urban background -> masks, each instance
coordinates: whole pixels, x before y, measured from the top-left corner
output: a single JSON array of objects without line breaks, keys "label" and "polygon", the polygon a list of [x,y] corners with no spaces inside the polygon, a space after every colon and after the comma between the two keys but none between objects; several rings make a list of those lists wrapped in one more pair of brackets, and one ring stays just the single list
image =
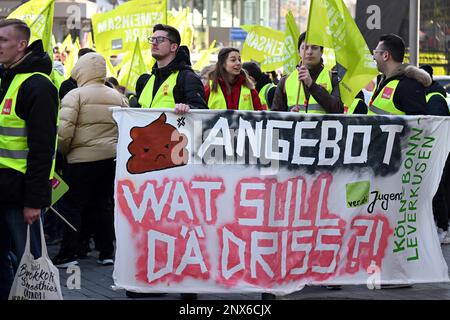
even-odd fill
[{"label": "urban background", "polygon": [[[216,39],[218,44],[224,46],[233,46],[239,48],[244,42],[246,33],[239,26],[244,25],[261,25],[280,30],[285,30],[285,15],[290,10],[296,19],[300,32],[305,31],[307,22],[310,0],[168,0],[168,9],[191,8],[190,18],[194,29],[194,41],[191,50],[193,54],[207,47],[212,40]],[[433,65],[436,74],[450,74],[450,0],[427,0],[420,3],[419,64],[426,63]],[[409,14],[409,0],[344,0],[348,8],[358,25],[370,48],[373,49],[373,45],[370,41],[371,37],[377,39],[380,33],[394,32],[401,35],[404,39],[408,39]],[[57,42],[61,42],[67,34],[71,34],[74,40],[77,36],[82,40],[84,35],[91,30],[91,19],[94,14],[109,11],[128,0],[56,0],[53,33]],[[0,18],[8,16],[12,11],[27,0],[0,0]],[[367,18],[372,12],[373,5],[378,5],[381,9],[381,25],[370,27]],[[77,21],[67,22],[77,12],[81,18]]]}]

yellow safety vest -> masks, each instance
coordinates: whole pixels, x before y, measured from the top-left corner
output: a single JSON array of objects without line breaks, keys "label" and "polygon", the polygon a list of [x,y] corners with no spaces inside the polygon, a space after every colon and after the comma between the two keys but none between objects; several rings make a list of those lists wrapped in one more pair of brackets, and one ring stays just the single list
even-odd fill
[{"label": "yellow safety vest", "polygon": [[[211,89],[208,101],[208,109],[227,109],[226,99],[221,89],[221,87],[218,83],[217,92],[215,92]],[[252,98],[250,89],[243,85],[241,87],[239,100],[238,105],[238,110],[243,110],[252,111],[254,110]],[[212,81],[210,81],[210,88],[212,88]]]},{"label": "yellow safety vest", "polygon": [[347,114],[353,114],[357,106],[360,101],[363,102],[364,102],[364,100],[360,98],[355,98],[352,103],[350,107],[344,112]]},{"label": "yellow safety vest", "polygon": [[[45,77],[51,81],[50,77],[42,73],[36,72],[32,73],[17,74],[11,83],[0,105],[0,168],[8,168],[16,170],[22,173],[27,172],[27,158],[29,150],[27,139],[27,135],[26,122],[16,115],[16,106],[17,96],[19,89],[24,81],[35,74],[39,74]],[[53,158],[52,166],[49,179],[53,178],[55,163],[55,155],[54,153]],[[56,149],[56,140],[55,138],[55,151]]]},{"label": "yellow safety vest", "polygon": [[51,74],[50,75],[51,80],[52,78],[52,82],[58,90],[59,90],[62,83],[65,80],[64,75],[63,75],[58,71],[54,69],[53,69]]},{"label": "yellow safety vest", "polygon": [[[298,71],[290,74],[286,80],[285,84],[285,88],[287,99],[288,109],[290,109],[296,105],[297,101],[297,96],[299,88]],[[315,82],[316,83],[326,89],[330,95],[332,91],[332,83],[330,75],[330,71],[324,68],[319,75]],[[308,101],[308,113],[321,114],[326,114],[327,112],[323,107],[321,107],[311,94]],[[302,85],[300,92],[299,103],[303,104],[305,100],[305,93]],[[301,107],[299,111],[301,113],[306,113],[305,107]]]},{"label": "yellow safety vest", "polygon": [[269,83],[262,87],[259,93],[259,97],[262,105],[266,105],[266,106],[269,110],[269,105],[267,101],[269,91],[274,87],[276,87],[277,86],[272,83]]},{"label": "yellow safety vest", "polygon": [[140,97],[138,101],[142,108],[155,108],[159,109],[164,108],[175,108],[175,100],[173,94],[174,87],[175,87],[179,71],[176,71],[171,74],[161,85],[158,89],[154,97],[153,96],[153,91],[155,79],[155,75],[151,75],[151,76],[143,90]]},{"label": "yellow safety vest", "polygon": [[436,95],[441,96],[445,101],[446,99],[446,97],[439,92],[432,92],[426,95],[426,103],[428,103],[431,98],[431,97]]},{"label": "yellow safety vest", "polygon": [[399,80],[390,80],[385,86],[378,94],[374,99],[374,95],[376,88],[375,89],[368,107],[368,115],[405,115],[406,113],[396,108],[396,107],[393,101],[395,92],[399,82]]}]

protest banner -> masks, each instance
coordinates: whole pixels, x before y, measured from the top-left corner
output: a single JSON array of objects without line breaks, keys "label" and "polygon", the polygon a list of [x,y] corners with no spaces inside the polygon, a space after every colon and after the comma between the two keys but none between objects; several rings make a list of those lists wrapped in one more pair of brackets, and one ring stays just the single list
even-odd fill
[{"label": "protest banner", "polygon": [[449,282],[448,270],[440,248],[432,213],[432,198],[437,189],[449,149],[450,119],[430,116],[385,116],[307,115],[274,112],[204,111],[197,110],[185,115],[176,115],[170,110],[114,108],[113,113],[119,129],[115,194],[115,220],[117,247],[113,277],[116,287],[139,292],[196,292],[200,293],[251,292],[268,292],[286,295],[307,285],[367,284],[374,270],[378,270],[380,284],[406,284],[433,282]]}]

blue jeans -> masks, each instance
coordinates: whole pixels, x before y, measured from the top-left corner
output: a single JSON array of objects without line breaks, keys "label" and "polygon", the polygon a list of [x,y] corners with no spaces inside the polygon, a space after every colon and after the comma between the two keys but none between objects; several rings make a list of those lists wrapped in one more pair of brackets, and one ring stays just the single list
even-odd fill
[{"label": "blue jeans", "polygon": [[[23,208],[16,208],[12,209],[0,209],[0,300],[7,300],[14,277],[18,265],[24,252],[26,241],[27,225],[24,219],[23,212]],[[35,258],[41,257],[40,227],[38,219],[31,225],[30,232],[30,236],[31,244],[30,249]]]}]

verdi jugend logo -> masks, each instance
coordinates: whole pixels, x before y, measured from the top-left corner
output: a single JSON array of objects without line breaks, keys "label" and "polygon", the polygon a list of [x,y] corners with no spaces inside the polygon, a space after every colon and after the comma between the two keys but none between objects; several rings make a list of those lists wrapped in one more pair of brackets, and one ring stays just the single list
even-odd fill
[{"label": "verdi jugend logo", "polygon": [[360,181],[358,182],[354,182],[346,184],[346,190],[347,208],[353,208],[358,207],[368,203],[369,199],[370,181]]}]

